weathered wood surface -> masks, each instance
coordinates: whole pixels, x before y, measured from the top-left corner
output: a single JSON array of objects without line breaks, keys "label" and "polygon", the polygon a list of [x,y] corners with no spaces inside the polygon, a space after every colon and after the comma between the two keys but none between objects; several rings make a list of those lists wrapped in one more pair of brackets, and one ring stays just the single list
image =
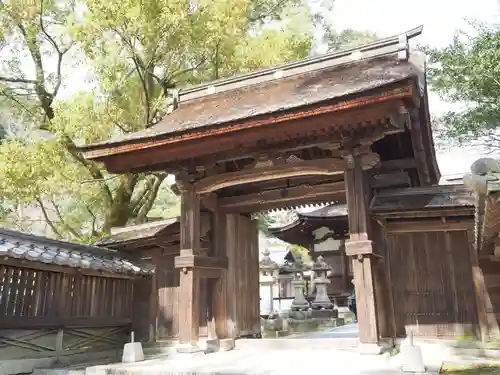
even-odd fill
[{"label": "weathered wood surface", "polygon": [[259,266],[258,231],[256,222],[247,217],[240,215],[227,215],[226,245],[227,249],[228,264],[227,283],[228,317],[233,326],[230,329],[233,337],[237,337],[260,333],[259,282]]},{"label": "weathered wood surface", "polygon": [[372,225],[368,210],[369,201],[371,192],[367,183],[361,157],[355,149],[353,152],[346,155],[347,163],[347,168],[345,172],[345,179],[347,191],[347,200],[349,227],[350,236],[345,245],[346,254],[352,257],[352,263],[354,274],[354,281],[356,293],[357,311],[361,343],[370,344],[379,343],[379,327],[377,319],[378,316],[374,282],[374,262],[373,255],[375,251],[373,241]]},{"label": "weathered wood surface", "polygon": [[430,231],[426,232],[419,232],[387,234],[388,242],[387,246],[389,267],[394,303],[395,323],[397,336],[404,336],[407,329],[411,329],[416,335],[431,337],[454,337],[469,333],[478,334],[479,330],[475,292],[472,280],[472,266],[469,253],[469,243],[467,231],[440,232]]},{"label": "weathered wood surface", "polygon": [[379,193],[372,200],[370,206],[371,211],[380,216],[395,214],[401,217],[401,212],[410,212],[415,211],[423,213],[428,210],[451,209],[456,212],[457,207],[473,208],[475,204],[475,199],[471,190],[461,186],[440,186],[420,188],[410,188],[393,190]]},{"label": "weathered wood surface", "polygon": [[345,185],[342,180],[341,182],[329,183],[314,185],[303,185],[286,189],[285,194],[282,188],[258,192],[240,196],[236,196],[219,199],[219,205],[222,210],[233,213],[237,213],[254,212],[285,207],[296,204],[319,203],[327,201],[345,201]]},{"label": "weathered wood surface", "polygon": [[[114,347],[122,345],[133,324],[134,284],[141,281],[148,283],[149,278],[130,279],[93,276],[17,267],[0,264],[0,350],[2,358],[40,356],[45,356],[54,351],[100,350],[104,347]],[[61,344],[61,329],[65,332],[61,347],[55,347],[55,335],[59,332],[58,340]]]},{"label": "weathered wood surface", "polygon": [[99,351],[122,348],[125,342],[129,341],[130,337],[130,327],[126,325],[124,326],[96,327],[92,328],[69,327],[56,329],[28,329],[18,330],[0,329],[0,360],[51,357],[62,355],[68,355],[91,351]]},{"label": "weathered wood surface", "polygon": [[209,176],[195,183],[194,188],[197,193],[206,193],[227,187],[249,183],[304,176],[327,175],[342,174],[344,169],[345,162],[341,159],[322,159],[310,161],[299,161],[294,163],[268,167],[256,168],[248,170],[227,173],[220,175]]}]

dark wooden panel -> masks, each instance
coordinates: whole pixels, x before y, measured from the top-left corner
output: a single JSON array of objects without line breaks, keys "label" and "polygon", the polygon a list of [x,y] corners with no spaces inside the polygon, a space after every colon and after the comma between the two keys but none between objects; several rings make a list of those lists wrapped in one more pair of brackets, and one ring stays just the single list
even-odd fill
[{"label": "dark wooden panel", "polygon": [[227,237],[226,241],[228,262],[228,297],[229,309],[228,313],[234,325],[232,335],[236,337],[251,335],[260,332],[259,291],[259,270],[258,260],[259,256],[258,243],[258,231],[256,222],[247,217],[240,215],[227,215]]},{"label": "dark wooden panel", "polygon": [[166,338],[177,337],[178,333],[178,304],[180,280],[179,270],[174,268],[174,259],[177,254],[166,254],[159,257],[156,269],[158,300],[157,335],[157,339],[161,340]]},{"label": "dark wooden panel", "polygon": [[431,337],[454,337],[466,333],[477,334],[478,324],[475,295],[472,279],[472,272],[469,254],[469,243],[466,230],[453,232],[425,232],[393,234],[388,235],[388,242],[387,246],[394,307],[396,331],[398,336],[404,336],[408,328],[414,331],[415,335]]},{"label": "dark wooden panel", "polygon": [[120,347],[128,340],[131,328],[136,332],[136,338],[140,340],[147,339],[149,324],[149,309],[152,289],[150,277],[132,279],[105,277],[79,273],[58,272],[45,268],[35,269],[33,264],[26,268],[0,263],[0,331],[0,346],[1,358],[29,358],[52,355],[48,352],[64,353],[106,349]]}]

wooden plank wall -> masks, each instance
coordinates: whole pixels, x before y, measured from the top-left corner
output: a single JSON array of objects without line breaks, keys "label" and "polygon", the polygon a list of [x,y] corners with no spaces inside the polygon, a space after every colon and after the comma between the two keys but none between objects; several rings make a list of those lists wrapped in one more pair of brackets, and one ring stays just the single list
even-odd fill
[{"label": "wooden plank wall", "polygon": [[480,270],[484,278],[484,282],[486,289],[486,293],[479,298],[484,305],[484,308],[486,313],[485,330],[485,334],[488,335],[487,339],[495,339],[500,337],[500,328],[499,330],[500,322],[500,261],[485,254],[479,258],[479,262]]},{"label": "wooden plank wall", "polygon": [[178,336],[179,329],[178,326],[178,305],[180,278],[179,270],[174,268],[174,258],[179,254],[165,254],[157,258],[156,263],[156,276],[158,296],[157,340],[161,340],[169,338],[174,338]]},{"label": "wooden plank wall", "polygon": [[71,273],[49,271],[26,267],[17,267],[0,264],[0,358],[28,358],[46,356],[53,352],[72,352],[80,350],[98,350],[111,347],[119,347],[128,339],[133,317],[134,279],[103,277]]},{"label": "wooden plank wall", "polygon": [[[260,332],[259,289],[259,265],[258,232],[257,223],[249,218],[241,215],[225,215],[226,224],[225,239],[226,255],[228,259],[227,283],[228,307],[227,311],[230,335],[236,337],[252,335]],[[169,339],[178,337],[179,327],[178,302],[179,298],[179,270],[174,268],[174,259],[179,253],[157,255],[155,262],[156,266],[156,278],[158,298],[157,323],[157,340]],[[210,298],[208,280],[202,280],[200,287],[200,337],[208,337],[207,319],[209,302]]]},{"label": "wooden plank wall", "polygon": [[430,337],[454,337],[470,333],[479,334],[476,300],[472,277],[470,254],[470,244],[466,230],[462,231],[431,231],[427,232],[387,233],[387,267],[392,287],[392,297],[394,302],[395,326],[397,336],[405,336],[406,328],[411,328],[416,335]]},{"label": "wooden plank wall", "polygon": [[[375,298],[379,335],[384,338],[395,336],[394,313],[391,285],[391,276],[387,269],[389,259],[387,250],[385,232],[382,227],[374,223],[372,224],[374,240],[376,244],[376,253],[382,257],[373,259],[373,268],[374,278],[373,276]],[[351,264],[357,260],[351,260]]]},{"label": "wooden plank wall", "polygon": [[227,215],[226,246],[228,261],[228,295],[230,330],[232,337],[238,337],[252,335],[260,332],[259,291],[259,262],[258,233],[257,222],[247,217],[240,215]]},{"label": "wooden plank wall", "polygon": [[[157,340],[164,340],[178,337],[179,329],[179,302],[180,270],[174,268],[174,259],[179,253],[161,254],[156,259],[156,278],[158,298],[157,321]],[[208,336],[207,325],[208,291],[208,283],[206,279],[200,279],[200,329],[199,333],[200,337],[204,337]]]}]

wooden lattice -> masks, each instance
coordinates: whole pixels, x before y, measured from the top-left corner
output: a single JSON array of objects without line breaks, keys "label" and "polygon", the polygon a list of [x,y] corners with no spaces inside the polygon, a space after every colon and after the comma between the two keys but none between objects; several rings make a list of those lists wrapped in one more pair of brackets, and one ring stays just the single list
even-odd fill
[{"label": "wooden lattice", "polygon": [[76,273],[69,273],[18,267],[0,264],[0,359],[40,357],[90,350],[103,350],[122,346],[128,337],[131,329],[133,305],[134,279],[93,276]]},{"label": "wooden lattice", "polygon": [[63,317],[67,318],[76,317],[81,318],[88,317],[125,318],[130,317],[133,288],[133,282],[129,279],[103,277],[71,274],[0,265],[0,317]]}]

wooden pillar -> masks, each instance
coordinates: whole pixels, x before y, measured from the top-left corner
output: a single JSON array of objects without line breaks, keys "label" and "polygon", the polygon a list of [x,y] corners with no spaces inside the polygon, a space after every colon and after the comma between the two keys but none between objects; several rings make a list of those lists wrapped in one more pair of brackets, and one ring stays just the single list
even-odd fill
[{"label": "wooden pillar", "polygon": [[[230,317],[229,317],[227,293],[228,285],[228,271],[223,269],[221,277],[213,280],[212,307],[215,323],[215,331],[218,338],[221,339],[230,338],[228,323]],[[227,215],[217,210],[214,214],[213,228],[214,252],[215,256],[220,257],[227,257],[226,246],[226,233]]]},{"label": "wooden pillar", "polygon": [[[151,292],[150,301],[149,334],[149,342],[154,342],[157,340],[158,322],[158,314],[159,308],[158,304],[159,300],[159,296],[158,277],[156,272],[151,277]],[[159,268],[160,255],[159,251],[155,251],[152,257],[152,261],[158,271]]]},{"label": "wooden pillar", "polygon": [[348,276],[348,268],[347,263],[348,259],[346,259],[345,246],[345,240],[341,240],[341,243],[339,247],[341,263],[342,271],[342,287],[345,291],[350,289],[350,279]]},{"label": "wooden pillar", "polygon": [[[344,155],[347,162],[345,173],[345,179],[347,195],[348,214],[350,237],[345,243],[346,255],[352,257],[356,297],[360,344],[377,344],[379,340],[379,330],[377,318],[374,284],[374,259],[375,255],[374,244],[371,238],[371,222],[368,215],[368,207],[370,196],[370,190],[365,177],[363,169],[370,167],[364,164],[364,157],[360,154],[358,149],[353,149]],[[368,159],[373,160],[373,155]]]},{"label": "wooden pillar", "polygon": [[[198,341],[199,337],[200,307],[200,278],[199,271],[195,268],[179,262],[180,268],[179,307],[179,340],[180,344],[191,344]],[[200,247],[200,198],[194,190],[192,185],[185,183],[178,183],[181,194],[180,240],[180,258],[187,256],[198,254]]]}]

